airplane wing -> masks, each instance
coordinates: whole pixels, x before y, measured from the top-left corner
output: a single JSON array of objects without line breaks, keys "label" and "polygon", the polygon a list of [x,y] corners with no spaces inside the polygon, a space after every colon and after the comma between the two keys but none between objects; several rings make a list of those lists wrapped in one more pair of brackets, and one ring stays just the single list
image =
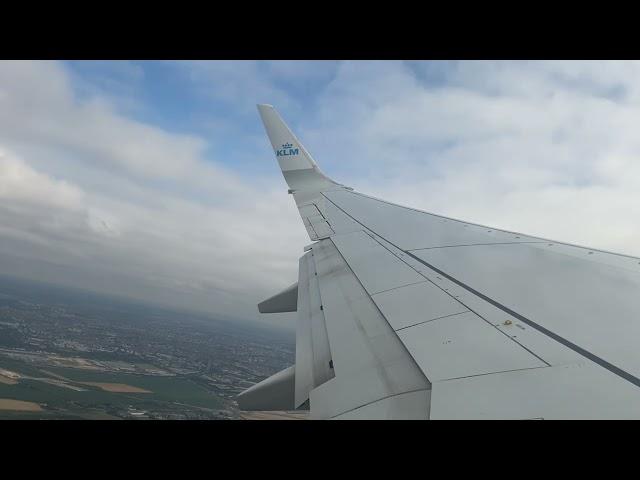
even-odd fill
[{"label": "airplane wing", "polygon": [[285,179],[311,240],[299,262],[299,282],[258,305],[261,313],[297,311],[295,365],[250,388],[238,397],[240,407],[247,410],[290,410],[308,408],[313,419],[571,419],[640,418],[640,259],[493,228],[408,208],[357,192],[328,178],[270,104],[257,106]]}]

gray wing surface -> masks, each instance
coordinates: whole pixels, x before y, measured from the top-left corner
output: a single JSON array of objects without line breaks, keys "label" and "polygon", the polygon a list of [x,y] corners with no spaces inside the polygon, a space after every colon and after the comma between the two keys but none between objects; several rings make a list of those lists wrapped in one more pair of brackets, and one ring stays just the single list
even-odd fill
[{"label": "gray wing surface", "polygon": [[[501,419],[640,418],[640,259],[479,225],[408,208],[359,193],[326,177],[272,107],[262,104],[258,108],[282,170],[312,243],[300,260],[297,299],[279,311],[297,310],[296,361],[291,376],[290,397],[280,409],[309,408],[311,418],[360,419]],[[282,372],[240,395],[239,406],[260,409],[262,391],[274,391],[273,382],[282,381]],[[290,286],[281,297],[292,299]]]}]

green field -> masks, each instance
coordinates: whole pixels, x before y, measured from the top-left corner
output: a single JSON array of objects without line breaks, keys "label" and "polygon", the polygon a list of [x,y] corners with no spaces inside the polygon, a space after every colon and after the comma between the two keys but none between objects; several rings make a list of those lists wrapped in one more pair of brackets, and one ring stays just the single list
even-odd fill
[{"label": "green field", "polygon": [[152,394],[119,393],[114,395],[133,397],[143,400],[150,398],[156,400],[182,403],[212,409],[222,408],[222,404],[218,398],[187,378],[113,373],[67,368],[50,368],[48,370],[71,380],[85,382],[122,383],[151,391]]},{"label": "green field", "polygon": [[[87,391],[76,391],[35,380],[21,379],[18,384],[12,385],[0,384],[0,398],[29,401],[41,404],[45,412],[16,412],[0,411],[0,418],[51,418],[52,414],[57,418],[65,417],[70,418],[97,416],[125,410],[130,407],[143,410],[167,411],[180,412],[187,406],[212,410],[225,408],[220,399],[187,378],[112,373],[59,367],[49,367],[44,369],[76,382],[122,383],[151,391],[153,393],[118,393],[104,391],[95,386],[78,385]],[[53,378],[38,368],[15,360],[0,358],[0,367],[28,376]]]},{"label": "green field", "polygon": [[4,356],[0,356],[0,368],[16,372],[24,375],[37,377],[42,375],[41,370],[37,367],[23,361],[17,360],[12,359]]}]

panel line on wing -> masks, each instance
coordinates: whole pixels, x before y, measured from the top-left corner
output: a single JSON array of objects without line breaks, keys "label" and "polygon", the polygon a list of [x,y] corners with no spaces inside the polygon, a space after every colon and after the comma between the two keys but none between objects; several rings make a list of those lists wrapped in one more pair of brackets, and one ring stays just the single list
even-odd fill
[{"label": "panel line on wing", "polygon": [[410,249],[405,250],[406,252],[410,252],[435,249],[444,248],[466,247],[473,246],[496,245],[508,245],[515,244],[519,245],[521,244],[544,243],[548,243],[544,241],[532,241],[528,242],[526,241],[524,242],[498,242],[480,243],[468,244],[446,245],[420,248]]},{"label": "panel line on wing", "polygon": [[370,405],[381,402],[385,400],[399,396],[425,391],[430,391],[432,388],[424,388],[420,389],[411,390],[403,392],[396,393],[380,398],[376,400],[370,401],[361,405],[350,409],[335,415],[329,418],[335,418],[346,414]]},{"label": "panel line on wing", "polygon": [[421,280],[413,283],[405,284],[391,288],[390,288],[386,290],[379,291],[371,295],[372,297],[379,294],[388,292],[400,289],[406,287],[422,283],[426,283],[428,281],[426,280]]},{"label": "panel line on wing", "polygon": [[490,372],[471,375],[456,377],[448,378],[440,381],[437,383],[444,383],[450,381],[459,380],[469,378],[479,377],[491,375],[498,375],[506,373],[533,370],[547,368],[554,368],[550,365],[545,365],[543,366],[539,366],[506,370],[499,372]]},{"label": "panel line on wing", "polygon": [[[438,320],[458,315],[464,314],[469,312],[471,310],[467,310],[467,311],[452,313],[454,314],[445,315],[438,317],[426,320],[410,325],[399,328],[395,330],[397,332],[420,325],[437,320]],[[471,312],[474,313],[476,312]]]}]

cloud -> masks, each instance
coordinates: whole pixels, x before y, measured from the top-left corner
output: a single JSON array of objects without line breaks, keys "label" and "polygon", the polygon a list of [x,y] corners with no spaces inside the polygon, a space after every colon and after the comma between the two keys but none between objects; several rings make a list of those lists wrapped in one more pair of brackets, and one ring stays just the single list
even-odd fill
[{"label": "cloud", "polygon": [[64,181],[56,180],[37,172],[20,159],[0,150],[0,198],[5,204],[11,200],[18,201],[36,206],[48,205],[54,208],[60,208],[77,209],[82,201],[82,191]]},{"label": "cloud", "polygon": [[640,255],[640,227],[633,225],[640,200],[640,146],[635,128],[640,120],[638,62],[459,62],[406,64],[402,62],[344,62],[323,95],[322,108],[306,133],[315,144],[314,155],[326,171],[362,191],[420,208],[477,222],[604,249]]},{"label": "cloud", "polygon": [[290,108],[295,104],[286,91],[269,80],[270,74],[267,63],[250,61],[195,61],[187,62],[181,61],[174,64],[190,81],[193,88],[197,88],[199,92],[210,99],[225,105],[232,105],[231,114],[239,115],[255,114],[255,103],[264,103],[267,99],[286,108]]},{"label": "cloud", "polygon": [[307,240],[283,184],[241,177],[202,155],[207,142],[195,136],[175,134],[123,117],[102,98],[77,99],[65,68],[55,63],[3,62],[0,67],[0,218],[1,254],[44,263],[31,269],[30,275],[67,284],[97,289],[233,317],[256,319],[256,302],[291,282],[297,273],[297,253]]},{"label": "cloud", "polygon": [[[148,80],[143,64],[97,66],[85,77],[56,62],[0,62],[0,261],[13,273],[239,318],[257,319],[255,304],[297,279],[297,261],[308,239],[270,151],[255,111],[255,102],[274,103],[328,175],[359,190],[403,204],[488,225],[640,256],[640,227],[634,220],[640,213],[640,142],[634,128],[640,121],[640,66],[635,62],[169,62],[164,64],[180,81],[172,102],[179,103],[181,90],[202,104],[198,114],[206,128],[198,133],[159,127],[118,108]],[[286,322],[291,319],[266,317],[260,321]]]}]

